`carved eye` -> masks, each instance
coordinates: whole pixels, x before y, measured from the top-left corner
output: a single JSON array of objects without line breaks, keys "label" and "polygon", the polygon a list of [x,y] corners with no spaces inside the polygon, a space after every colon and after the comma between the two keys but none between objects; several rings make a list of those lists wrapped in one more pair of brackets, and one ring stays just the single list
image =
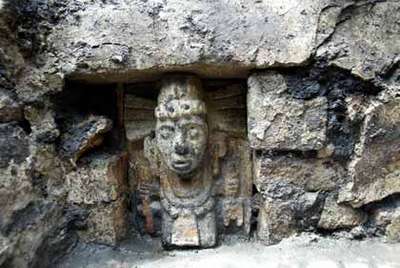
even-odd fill
[{"label": "carved eye", "polygon": [[192,128],[189,128],[188,132],[187,136],[188,134],[189,139],[198,139],[200,134],[200,130],[199,129],[195,127],[190,127]]},{"label": "carved eye", "polygon": [[173,127],[169,126],[164,126],[159,129],[160,136],[164,139],[167,139],[171,137],[174,133],[175,129]]}]

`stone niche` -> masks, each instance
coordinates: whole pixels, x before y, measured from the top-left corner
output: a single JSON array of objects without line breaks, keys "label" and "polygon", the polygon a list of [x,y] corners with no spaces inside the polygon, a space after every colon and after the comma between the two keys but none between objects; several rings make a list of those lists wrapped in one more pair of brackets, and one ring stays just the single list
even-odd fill
[{"label": "stone niche", "polygon": [[59,105],[57,121],[61,130],[59,149],[68,164],[66,172],[67,203],[84,211],[86,216],[85,226],[78,232],[82,241],[116,245],[122,240],[136,234],[160,237],[165,248],[204,248],[216,246],[223,237],[234,236],[249,237],[252,214],[251,198],[253,189],[251,153],[247,138],[246,81],[238,79],[228,80],[206,80],[190,74],[168,74],[156,81],[131,84],[86,84],[76,81],[68,81]]},{"label": "stone niche", "polygon": [[[153,235],[161,235],[163,244],[165,248],[184,247],[205,248],[215,246],[218,242],[218,238],[225,234],[237,233],[247,236],[250,231],[252,184],[252,168],[251,155],[246,136],[246,85],[241,81],[203,81],[194,75],[171,74],[166,76],[157,83],[142,85],[126,85],[124,106],[124,123],[126,134],[126,141],[129,153],[129,178],[132,192],[136,193],[138,220],[137,225],[140,231]],[[152,90],[158,94],[147,93]]]},{"label": "stone niche", "polygon": [[[115,245],[123,239],[139,235],[148,235],[161,239],[164,248],[207,248],[215,246],[227,239],[240,237],[247,238],[254,236],[268,244],[276,243],[284,238],[303,231],[317,232],[321,230],[332,232],[360,227],[368,221],[365,211],[353,204],[358,198],[357,182],[365,180],[354,172],[363,159],[371,158],[366,149],[374,145],[370,140],[359,140],[366,144],[355,159],[345,159],[336,138],[347,125],[354,130],[361,119],[356,119],[354,108],[346,103],[361,96],[361,100],[368,97],[366,93],[356,95],[352,92],[337,96],[329,81],[317,80],[298,69],[261,71],[252,73],[247,80],[237,79],[213,80],[186,73],[166,73],[155,81],[101,85],[67,84],[75,93],[60,99],[62,108],[74,110],[57,113],[66,116],[57,119],[61,127],[60,150],[69,164],[66,177],[68,191],[67,202],[84,210],[87,215],[85,227],[78,232],[84,241]],[[346,131],[344,146],[352,156],[353,131]],[[374,106],[378,114],[393,114],[398,105],[396,97],[389,113]],[[381,124],[390,128],[398,119],[392,116]],[[376,120],[374,114],[370,112],[370,121]],[[355,185],[351,190],[344,187],[350,184]],[[349,106],[345,110],[337,103]],[[371,131],[365,126],[361,131]],[[398,147],[392,145],[394,154]]]}]

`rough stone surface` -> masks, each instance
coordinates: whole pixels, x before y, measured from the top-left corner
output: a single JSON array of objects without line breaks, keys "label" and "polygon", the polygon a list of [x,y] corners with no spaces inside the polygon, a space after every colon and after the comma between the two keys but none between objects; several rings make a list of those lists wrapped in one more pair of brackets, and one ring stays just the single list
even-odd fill
[{"label": "rough stone surface", "polygon": [[68,130],[62,135],[62,139],[61,150],[63,150],[66,156],[68,156],[74,163],[86,152],[100,145],[103,141],[105,133],[111,130],[112,126],[112,121],[104,116],[90,116],[90,117],[77,123],[70,126]]},{"label": "rough stone surface", "polygon": [[[156,69],[189,70],[205,75],[216,77],[237,75],[250,68],[280,65],[297,65],[305,62],[313,51],[320,11],[328,4],[324,1],[308,1],[252,2],[240,0],[226,2],[192,1],[184,3],[178,0],[165,2],[156,0],[146,1],[129,1],[119,0],[108,3],[85,1],[81,4],[71,3],[66,6],[75,8],[70,16],[56,26],[49,38],[54,47],[54,53],[64,61],[62,73],[72,73],[82,78],[93,79],[93,73],[98,81],[105,80],[137,79],[138,75],[151,77],[158,73]],[[184,68],[179,66],[189,66]]]},{"label": "rough stone surface", "polygon": [[97,155],[83,159],[87,164],[80,167],[76,170],[66,175],[66,183],[68,190],[68,202],[76,204],[89,204],[87,205],[99,204],[103,202],[107,203],[115,201],[126,193],[128,187],[125,175],[127,168],[127,157],[123,154],[115,155],[104,154],[100,155]]},{"label": "rough stone surface", "polygon": [[397,217],[387,226],[386,231],[387,236],[390,242],[400,242],[400,217]]},{"label": "rough stone surface", "polygon": [[322,159],[306,159],[294,156],[295,155],[281,156],[274,156],[262,155],[254,158],[254,183],[258,190],[262,192],[275,182],[285,182],[302,187],[307,191],[329,191],[333,190],[346,181],[346,173],[343,167],[333,161]]},{"label": "rough stone surface", "polygon": [[296,187],[292,187],[290,184],[278,183],[266,191],[262,193],[263,199],[259,208],[257,231],[257,238],[267,244],[275,244],[279,242],[283,239],[305,230],[313,230],[316,226],[321,210],[321,199],[319,193],[307,193]]},{"label": "rough stone surface", "polygon": [[274,150],[317,150],[322,148],[326,140],[327,106],[326,98],[320,97],[310,100],[297,100],[292,98],[287,91],[287,85],[283,75],[276,72],[264,72],[254,74],[249,77],[248,84],[248,99],[247,103],[248,115],[248,137],[250,142],[250,146],[255,149]]},{"label": "rough stone surface", "polygon": [[117,153],[115,154],[108,154],[96,155],[82,159],[83,163],[77,170],[66,175],[66,182],[68,190],[68,194],[67,201],[80,206],[88,211],[87,222],[87,227],[83,230],[79,231],[80,236],[84,241],[116,245],[119,240],[123,239],[129,227],[127,221],[127,195],[128,187],[126,175],[127,173],[127,158],[126,154]]},{"label": "rough stone surface", "polygon": [[10,95],[7,91],[0,89],[0,123],[3,123],[11,121],[19,121],[23,118],[22,115],[22,109],[18,102],[14,99]]},{"label": "rough stone surface", "polygon": [[382,96],[382,100],[375,101],[367,108],[365,118],[362,126],[360,142],[357,147],[354,158],[349,165],[349,173],[351,176],[351,182],[346,189],[341,192],[340,200],[350,202],[353,206],[358,207],[384,198],[400,191],[400,174],[399,165],[400,157],[399,153],[400,147],[400,115],[399,111],[400,107],[400,98],[393,96]]},{"label": "rough stone surface", "polygon": [[[125,231],[128,227],[144,233],[142,218],[146,218],[146,230],[157,238],[161,233],[160,177],[148,175],[157,168],[143,157],[143,139],[154,136],[155,122],[153,112],[161,78],[172,70],[196,75],[206,86],[207,118],[210,134],[206,160],[211,162],[209,173],[215,188],[216,227],[221,244],[238,240],[238,233],[248,239],[251,225],[266,243],[274,243],[289,235],[305,231],[330,233],[355,238],[375,236],[398,242],[398,224],[399,160],[399,31],[400,2],[395,0],[294,0],[272,1],[253,0],[207,1],[150,0],[76,1],[53,0],[27,1],[0,1],[0,267],[54,267],[57,259],[68,253],[78,239],[116,245],[118,240],[132,237]],[[97,159],[101,162],[106,152],[117,157],[115,150],[129,148],[130,168],[140,171],[130,178],[128,192],[121,191],[113,182],[99,179],[120,176],[107,174],[105,164],[97,172],[87,171]],[[356,254],[345,264],[301,253],[303,260],[299,265],[312,267],[397,266],[399,262],[390,262],[385,250],[379,252],[375,246],[361,261]],[[323,210],[324,198],[339,195],[339,204],[327,202],[326,212],[331,210],[349,215],[355,211],[367,214],[367,222],[349,231],[347,217],[334,220],[329,216],[329,225],[336,230],[323,231],[317,224],[326,220]],[[265,154],[269,160],[260,171],[257,186],[252,189],[251,154],[257,166],[263,162],[258,157]],[[121,264],[94,254],[97,264],[115,266]],[[242,257],[246,265],[264,263],[255,252],[253,257]],[[135,96],[134,107],[124,107],[125,92]],[[182,230],[191,231],[193,220],[184,217]],[[68,102],[64,95],[87,96],[76,102]],[[63,119],[77,117],[87,122],[66,124]],[[72,172],[79,183],[74,186],[64,177]],[[292,266],[293,260],[290,254],[281,265]],[[251,97],[247,105],[243,94],[247,88]],[[63,150],[66,140],[72,150]],[[245,136],[248,131],[251,149]],[[99,115],[106,117],[106,122],[99,119]],[[76,178],[81,170],[85,176]],[[205,264],[199,260],[193,266]],[[127,214],[132,221],[125,223]],[[67,106],[64,112],[58,105]],[[123,248],[115,247],[114,253]],[[93,144],[96,150],[88,150]]]},{"label": "rough stone surface", "polygon": [[89,207],[89,211],[86,224],[87,224],[86,230],[79,231],[80,238],[86,242],[91,242],[115,246],[120,241],[125,238],[127,232],[129,228],[127,221],[127,205],[125,200],[121,198],[111,203],[100,204],[96,206]]},{"label": "rough stone surface", "polygon": [[[355,75],[367,80],[371,79],[375,79],[391,70],[395,71],[399,60],[400,46],[398,39],[400,30],[399,19],[400,21],[399,9],[400,7],[398,1],[379,1],[375,2],[363,1],[359,3],[348,7],[339,19],[345,20],[337,26],[329,41],[318,49],[318,55],[329,56],[331,59],[330,64],[349,70]],[[389,79],[386,83],[398,86],[398,81]]]},{"label": "rough stone surface", "polygon": [[331,196],[325,200],[324,207],[319,221],[318,223],[318,227],[323,229],[330,230],[334,230],[344,228],[350,228],[355,227],[363,223],[367,220],[367,215],[360,210],[357,210],[348,205],[337,204],[337,199]]}]

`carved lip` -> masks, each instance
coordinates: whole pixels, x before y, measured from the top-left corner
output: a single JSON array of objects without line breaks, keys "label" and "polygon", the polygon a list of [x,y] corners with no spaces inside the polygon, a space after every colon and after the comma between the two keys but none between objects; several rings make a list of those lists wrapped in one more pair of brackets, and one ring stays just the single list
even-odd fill
[{"label": "carved lip", "polygon": [[178,161],[173,161],[172,165],[174,168],[175,169],[180,171],[184,171],[189,169],[191,165],[191,161],[189,160],[176,160]]}]

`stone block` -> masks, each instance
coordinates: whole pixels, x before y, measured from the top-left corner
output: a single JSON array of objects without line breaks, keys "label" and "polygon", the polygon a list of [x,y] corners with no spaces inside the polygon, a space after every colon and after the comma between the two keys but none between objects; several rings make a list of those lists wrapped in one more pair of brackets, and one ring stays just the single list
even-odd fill
[{"label": "stone block", "polygon": [[289,203],[270,200],[263,203],[263,204],[260,208],[257,223],[258,221],[257,230],[257,238],[268,244],[274,244],[279,242],[283,239],[295,234],[296,232],[295,224],[296,226],[295,213],[293,209]]},{"label": "stone block", "polygon": [[89,214],[87,220],[87,229],[79,231],[79,235],[82,240],[86,242],[91,242],[110,245],[115,245],[124,238],[126,234],[129,227],[127,220],[127,204],[123,197],[111,203],[98,205],[89,208]]},{"label": "stone block", "polygon": [[400,98],[391,96],[381,96],[382,100],[373,101],[366,110],[365,118],[361,130],[361,136],[360,141],[355,150],[355,156],[348,166],[351,183],[341,191],[339,198],[341,202],[349,202],[352,206],[357,207],[373,202],[381,200],[386,197],[400,192]]},{"label": "stone block", "polygon": [[337,163],[331,160],[321,159],[305,159],[290,155],[282,156],[276,156],[260,155],[253,158],[254,164],[253,168],[254,172],[254,183],[258,190],[258,191],[262,192],[275,182],[285,182],[300,187],[306,191],[329,191],[333,190],[345,180],[346,174],[344,168]]},{"label": "stone block", "polygon": [[287,91],[287,84],[283,75],[276,72],[268,72],[256,73],[250,76],[248,80],[248,96],[247,100],[248,118],[248,137],[250,142],[250,146],[254,149],[275,150],[299,150],[303,151],[312,150],[318,150],[322,148],[326,141],[327,109],[327,101],[325,97],[318,97],[310,100],[294,99]]},{"label": "stone block", "polygon": [[128,187],[126,179],[128,161],[127,160],[127,154],[121,153],[114,155],[103,153],[105,154],[95,155],[82,159],[84,164],[76,170],[66,175],[66,182],[68,190],[68,202],[78,204],[84,204],[88,205],[99,204],[103,202],[111,202],[116,200],[122,196],[127,192]]},{"label": "stone block", "polygon": [[[216,1],[196,1],[184,2],[180,0],[166,1],[127,1],[118,0],[111,3],[96,2],[66,3],[65,9],[79,10],[79,22],[71,15],[56,26],[48,38],[56,55],[60,55],[63,62],[59,64],[67,72],[92,81],[101,82],[152,79],[168,70],[193,72],[210,77],[234,77],[243,74],[243,70],[276,66],[301,64],[307,61],[313,52],[320,13],[327,4],[321,1],[307,0],[259,1],[254,3],[243,0],[235,0],[228,3]],[[156,27],[156,31],[148,31],[152,27]]]},{"label": "stone block", "polygon": [[355,227],[364,223],[367,219],[367,215],[363,211],[355,209],[348,205],[342,204],[338,204],[336,198],[330,196],[325,200],[325,204],[317,227],[328,230],[335,230],[345,228],[350,228]]},{"label": "stone block", "polygon": [[317,225],[315,220],[319,213],[321,205],[321,199],[319,193],[307,193],[289,185],[280,184],[283,188],[292,188],[286,192],[291,194],[286,194],[273,196],[268,193],[264,194],[264,198],[259,207],[259,213],[257,223],[257,237],[264,242],[268,244],[274,244],[280,242],[281,240],[299,232],[306,230],[312,230]]}]

